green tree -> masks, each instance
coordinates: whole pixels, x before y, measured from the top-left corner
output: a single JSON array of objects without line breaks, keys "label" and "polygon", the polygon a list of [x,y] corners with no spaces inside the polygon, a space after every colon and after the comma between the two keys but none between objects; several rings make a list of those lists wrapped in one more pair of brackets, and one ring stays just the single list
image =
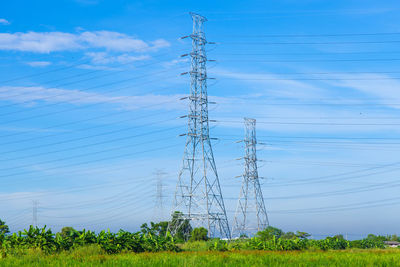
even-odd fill
[{"label": "green tree", "polygon": [[64,238],[72,238],[71,234],[76,232],[76,230],[72,227],[63,227],[61,230],[60,235]]},{"label": "green tree", "polygon": [[368,240],[377,241],[388,241],[388,238],[386,236],[382,236],[378,235],[378,236],[373,234],[369,234],[367,237]]},{"label": "green tree", "polygon": [[155,234],[161,236],[165,236],[167,232],[168,228],[169,221],[162,221],[158,223],[151,223],[152,228]]},{"label": "green tree", "polygon": [[9,229],[8,225],[6,225],[4,221],[0,220],[0,234],[6,234],[10,232]]},{"label": "green tree", "polygon": [[194,228],[192,232],[191,231],[191,236],[189,240],[189,241],[193,242],[194,241],[207,241],[208,239],[208,231],[207,229],[203,227],[198,227],[200,228]]},{"label": "green tree", "polygon": [[344,236],[342,234],[338,234],[334,236],[334,238],[342,240],[344,240]]},{"label": "green tree", "polygon": [[284,239],[296,239],[297,237],[297,235],[295,233],[291,232],[287,232],[283,234],[282,234],[281,238]]},{"label": "green tree", "polygon": [[269,240],[273,238],[275,236],[276,238],[280,238],[284,233],[281,229],[270,226],[269,226],[262,231],[257,232],[256,237],[260,238],[262,240]]},{"label": "green tree", "polygon": [[240,234],[239,238],[242,239],[246,239],[249,237],[245,234],[243,233],[241,234]]},{"label": "green tree", "polygon": [[177,228],[177,230],[174,236],[175,240],[178,242],[182,242],[187,241],[190,237],[190,233],[192,232],[192,228],[188,219],[184,219],[183,216],[182,212],[176,211],[172,214],[172,217],[170,222],[171,228]]},{"label": "green tree", "polygon": [[305,232],[297,231],[296,234],[297,237],[301,239],[306,239],[311,236],[309,233]]},{"label": "green tree", "polygon": [[147,223],[142,224],[141,227],[141,232],[145,234],[149,234],[161,236],[165,236],[167,232],[169,222],[167,221],[162,221],[158,223],[150,222],[150,228]]}]

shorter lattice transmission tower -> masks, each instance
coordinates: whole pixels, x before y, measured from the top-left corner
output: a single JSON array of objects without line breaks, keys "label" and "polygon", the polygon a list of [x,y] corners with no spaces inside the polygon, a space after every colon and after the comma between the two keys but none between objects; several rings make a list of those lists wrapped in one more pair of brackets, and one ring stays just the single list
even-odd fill
[{"label": "shorter lattice transmission tower", "polygon": [[256,119],[244,118],[245,128],[245,139],[243,140],[245,149],[244,164],[244,171],[241,190],[240,190],[238,202],[235,214],[233,231],[232,233],[233,237],[239,237],[243,235],[247,236],[257,231],[265,229],[269,224],[268,218],[260,185],[257,166],[257,162],[256,147],[257,143],[256,136]]}]

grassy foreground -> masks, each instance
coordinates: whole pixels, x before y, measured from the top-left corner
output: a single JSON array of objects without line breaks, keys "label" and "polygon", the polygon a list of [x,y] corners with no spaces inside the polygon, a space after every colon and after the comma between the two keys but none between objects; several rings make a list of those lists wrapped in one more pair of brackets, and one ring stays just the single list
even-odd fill
[{"label": "grassy foreground", "polygon": [[105,254],[97,247],[83,247],[70,252],[63,252],[51,255],[46,255],[39,251],[31,250],[23,253],[19,255],[9,256],[0,260],[0,266],[203,266],[309,266],[400,266],[400,249],[350,250],[322,251],[302,251],[282,252],[260,251],[215,252],[182,252],[132,253],[109,255]]}]

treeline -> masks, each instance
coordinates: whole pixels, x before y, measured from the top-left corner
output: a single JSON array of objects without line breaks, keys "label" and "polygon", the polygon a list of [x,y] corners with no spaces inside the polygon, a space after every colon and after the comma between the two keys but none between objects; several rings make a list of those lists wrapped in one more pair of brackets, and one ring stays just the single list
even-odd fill
[{"label": "treeline", "polygon": [[[132,233],[121,230],[116,233],[108,231],[95,232],[86,230],[79,231],[69,227],[64,227],[61,232],[53,233],[51,229],[32,227],[26,230],[10,234],[7,226],[0,219],[0,248],[2,256],[28,249],[39,249],[47,253],[54,253],[72,250],[84,246],[93,245],[98,246],[106,252],[112,254],[123,252],[147,252],[170,251],[198,251],[202,250],[219,251],[252,250],[260,250],[283,251],[315,249],[320,250],[332,250],[352,248],[368,249],[373,248],[385,248],[384,241],[398,239],[396,235],[387,237],[371,235],[364,239],[351,241],[346,240],[340,235],[319,240],[309,239],[310,235],[304,232],[284,232],[277,228],[269,227],[250,238],[245,236],[232,240],[208,239],[206,228],[198,228],[192,229],[189,223],[184,223],[173,238],[167,230],[169,222],[143,224],[139,232]],[[190,229],[190,237],[183,234]]]}]

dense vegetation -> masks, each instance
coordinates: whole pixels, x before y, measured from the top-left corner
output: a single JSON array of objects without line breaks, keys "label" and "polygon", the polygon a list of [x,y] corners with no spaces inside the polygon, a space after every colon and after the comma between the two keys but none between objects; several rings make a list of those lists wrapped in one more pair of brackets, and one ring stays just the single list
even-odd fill
[{"label": "dense vegetation", "polygon": [[38,249],[48,254],[71,250],[90,245],[96,245],[106,253],[113,254],[124,252],[131,252],[188,251],[227,251],[250,250],[284,251],[307,250],[341,250],[351,248],[368,249],[385,247],[383,241],[398,239],[397,236],[387,236],[389,237],[370,235],[366,239],[350,241],[346,240],[341,236],[328,237],[321,240],[307,239],[310,235],[304,232],[284,232],[277,228],[269,227],[250,238],[245,237],[229,241],[217,239],[208,239],[206,228],[196,228],[191,231],[191,235],[188,241],[184,241],[183,229],[173,237],[167,232],[168,222],[142,224],[140,232],[132,233],[121,230],[115,234],[109,231],[96,232],[84,230],[78,231],[70,227],[64,227],[60,233],[53,233],[50,229],[33,227],[26,230],[11,234],[4,222],[0,222],[0,245],[2,257],[20,252],[27,249]]},{"label": "dense vegetation", "polygon": [[[164,222],[143,224],[139,232],[132,233],[121,230],[115,234],[109,231],[96,232],[85,230],[78,231],[70,227],[64,227],[59,233],[53,233],[50,229],[33,227],[16,233],[10,233],[7,225],[0,220],[0,266],[19,266],[23,265],[40,266],[95,266],[102,264],[109,266],[163,266],[167,265],[172,266],[180,265],[189,266],[223,266],[232,265],[236,266],[261,265],[310,266],[332,265],[349,266],[377,266],[400,266],[400,249],[385,249],[384,241],[391,240],[398,240],[398,236],[379,236],[371,235],[361,240],[347,241],[340,235],[319,240],[309,239],[310,235],[304,232],[284,232],[277,228],[269,227],[250,238],[244,236],[238,239],[232,240],[208,239],[206,228],[198,228],[192,229],[189,223],[180,223],[181,227],[173,238],[169,233],[168,228],[168,223],[177,223],[177,217],[173,217],[172,222]],[[185,234],[190,230],[190,236]]]}]

